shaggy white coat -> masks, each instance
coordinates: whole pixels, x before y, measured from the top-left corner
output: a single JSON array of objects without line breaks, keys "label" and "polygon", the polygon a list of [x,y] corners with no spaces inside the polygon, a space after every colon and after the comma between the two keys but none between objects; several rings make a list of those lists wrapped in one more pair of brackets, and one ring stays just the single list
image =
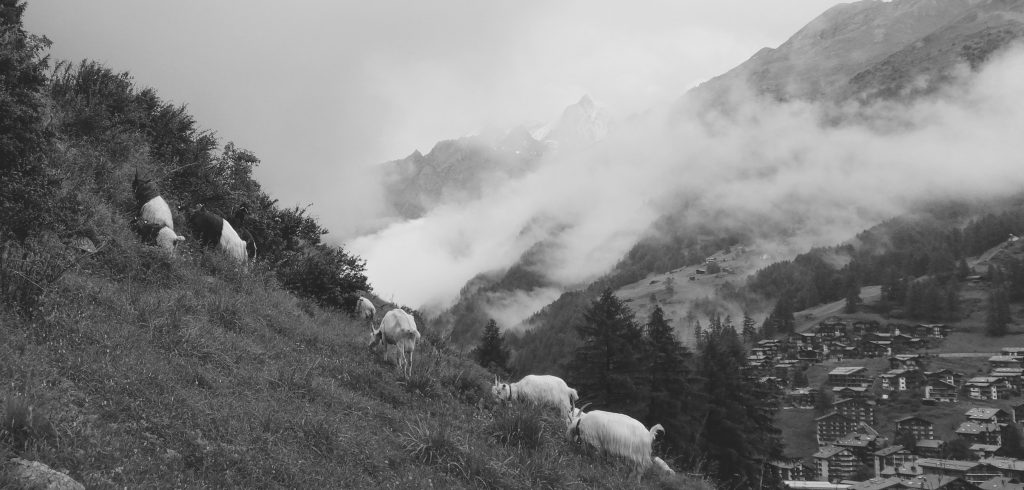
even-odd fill
[{"label": "shaggy white coat", "polygon": [[601,454],[624,459],[631,467],[631,474],[636,473],[638,480],[652,464],[652,443],[659,432],[663,433],[665,429],[658,423],[648,430],[641,422],[627,415],[596,410],[584,413],[574,409],[568,421],[567,438],[570,442],[579,441],[596,449]]},{"label": "shaggy white coat", "polygon": [[375,320],[376,310],[371,301],[364,297],[359,297],[356,304],[356,313],[358,318],[371,322],[371,324]]},{"label": "shaggy white coat", "polygon": [[517,382],[513,383],[501,383],[496,379],[491,391],[497,399],[508,401],[516,400],[554,407],[560,411],[560,416],[565,417],[569,412],[578,399],[577,391],[569,387],[560,377],[549,375],[527,375]]},{"label": "shaggy white coat", "polygon": [[156,241],[157,245],[169,253],[173,253],[175,251],[175,247],[177,243],[185,240],[185,237],[177,235],[171,228],[164,226],[157,234]]},{"label": "shaggy white coat", "polygon": [[384,356],[386,361],[388,357],[389,346],[395,344],[399,352],[398,367],[404,371],[407,375],[411,376],[413,354],[417,342],[421,336],[416,326],[414,318],[410,314],[399,308],[395,308],[385,314],[379,327],[371,332],[371,340],[369,345],[371,349],[379,343],[384,343],[385,349]]},{"label": "shaggy white coat", "polygon": [[171,211],[165,200],[160,196],[156,196],[148,201],[141,207],[140,214],[141,219],[147,222],[157,225],[161,225],[166,227],[173,231],[174,227]]}]

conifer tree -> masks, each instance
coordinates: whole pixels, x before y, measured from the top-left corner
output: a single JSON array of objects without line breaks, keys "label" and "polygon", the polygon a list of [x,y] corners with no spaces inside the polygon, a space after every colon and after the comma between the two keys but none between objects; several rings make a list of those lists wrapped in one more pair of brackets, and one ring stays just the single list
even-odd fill
[{"label": "conifer tree", "polygon": [[504,344],[504,338],[495,320],[491,319],[485,327],[477,353],[477,359],[480,365],[494,372],[503,372],[507,369],[508,353]]},{"label": "conifer tree", "polygon": [[643,359],[645,347],[641,330],[635,321],[633,314],[628,307],[607,288],[584,314],[584,321],[576,326],[577,333],[582,342],[568,367],[570,384],[594,403],[595,408],[642,416],[646,402],[646,382],[643,370]]},{"label": "conifer tree", "polygon": [[844,312],[849,314],[856,313],[859,305],[862,301],[860,295],[860,288],[852,277],[846,287],[845,303],[844,308]]},{"label": "conifer tree", "polygon": [[659,307],[655,307],[646,326],[648,389],[650,396],[645,421],[648,426],[659,423],[666,429],[665,438],[670,451],[675,452],[680,451],[685,453],[691,445],[694,425],[690,417],[697,411],[697,401],[690,385],[690,352],[676,337],[673,329],[665,319],[663,310]]},{"label": "conifer tree", "polygon": [[705,459],[707,465],[704,469],[709,476],[731,488],[773,488],[763,477],[769,473],[760,471],[765,461],[780,457],[782,447],[778,429],[773,426],[773,417],[778,408],[778,401],[764,386],[743,376],[742,369],[745,359],[745,352],[735,332],[730,329],[721,329],[715,334],[710,335],[700,353],[698,376],[702,381],[704,399],[708,400],[698,438],[698,451]]},{"label": "conifer tree", "polygon": [[745,342],[751,343],[758,340],[758,333],[756,327],[756,323],[745,311],[742,323],[742,337]]}]

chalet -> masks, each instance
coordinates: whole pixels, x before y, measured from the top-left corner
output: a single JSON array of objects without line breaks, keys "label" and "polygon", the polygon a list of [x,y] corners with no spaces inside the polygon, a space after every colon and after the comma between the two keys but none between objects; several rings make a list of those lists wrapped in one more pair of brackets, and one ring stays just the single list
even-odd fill
[{"label": "chalet", "polygon": [[866,387],[871,385],[872,381],[868,374],[867,369],[863,367],[837,367],[828,373],[828,381],[831,386],[836,387]]},{"label": "chalet", "polygon": [[845,327],[840,326],[846,324],[839,324],[823,323],[825,322],[817,324],[819,325],[815,328],[815,332],[819,340],[823,340],[834,339],[843,336],[845,333]]},{"label": "chalet", "polygon": [[868,332],[878,331],[879,328],[881,328],[879,322],[872,320],[859,320],[852,323],[852,328],[854,333],[858,334],[862,334]]},{"label": "chalet", "polygon": [[1002,409],[989,407],[974,407],[965,412],[965,416],[968,420],[980,423],[985,423],[1006,424],[1012,422],[1012,414]]},{"label": "chalet", "polygon": [[783,406],[791,406],[795,408],[813,408],[820,394],[819,390],[805,387],[785,391],[783,401]]},{"label": "chalet", "polygon": [[955,386],[959,384],[963,379],[963,375],[949,369],[941,369],[934,371],[927,371],[924,373],[926,378],[930,380],[939,380]]},{"label": "chalet", "polygon": [[993,423],[980,423],[973,421],[964,421],[955,431],[958,436],[972,443],[1002,445],[1001,434],[1001,428],[999,424]]},{"label": "chalet", "polygon": [[864,423],[870,425],[876,424],[875,402],[861,398],[848,398],[834,401],[832,405],[835,412],[859,423]]},{"label": "chalet", "polygon": [[921,372],[917,370],[899,369],[894,369],[880,375],[879,376],[882,391],[906,391],[918,388],[922,385],[924,380]]},{"label": "chalet", "polygon": [[817,478],[823,481],[836,482],[851,479],[861,465],[861,461],[849,450],[845,448],[830,445],[821,448],[818,452],[813,455],[817,472]]},{"label": "chalet", "polygon": [[883,357],[892,355],[892,341],[888,340],[884,341],[871,340],[871,341],[862,342],[860,347],[863,355],[870,358]]},{"label": "chalet", "polygon": [[994,377],[980,376],[969,379],[965,384],[965,386],[968,396],[975,399],[986,399],[993,400],[1008,397],[1008,390],[1005,381]]},{"label": "chalet", "polygon": [[837,440],[833,444],[837,447],[842,447],[848,449],[863,463],[870,463],[873,453],[877,450],[879,443],[879,437],[876,431],[871,428],[870,433],[851,433]]},{"label": "chalet", "polygon": [[955,385],[938,380],[928,380],[925,385],[925,391],[924,398],[941,402],[946,402],[955,403],[958,399],[959,391]]},{"label": "chalet", "polygon": [[862,340],[867,341],[891,341],[893,334],[888,332],[870,332],[866,333],[862,336]]},{"label": "chalet", "polygon": [[984,444],[975,443],[970,446],[970,451],[976,455],[980,459],[994,457],[999,450],[1003,447],[998,445]]},{"label": "chalet", "polygon": [[1019,481],[1024,481],[1024,461],[1015,458],[997,457],[993,456],[979,460],[980,463],[987,464],[996,467],[1002,472],[1002,476],[1015,479]]},{"label": "chalet", "polygon": [[817,336],[813,333],[809,332],[803,332],[801,333],[797,333],[791,334],[789,338],[790,342],[794,343],[801,347],[809,347],[818,344]]},{"label": "chalet", "polygon": [[845,359],[855,359],[863,357],[859,347],[836,342],[831,348],[832,357],[840,360]]},{"label": "chalet", "polygon": [[824,357],[822,352],[817,350],[809,349],[800,349],[797,353],[797,360],[810,363],[814,363],[816,364],[822,362]]},{"label": "chalet", "polygon": [[988,359],[990,369],[1005,368],[1021,368],[1023,359],[1022,358],[1002,355],[996,355],[998,356],[993,356]]},{"label": "chalet", "polygon": [[747,360],[746,367],[747,367],[753,370],[762,370],[768,368],[771,364],[771,360],[766,358],[755,355],[747,356]]},{"label": "chalet", "polygon": [[897,420],[895,426],[897,432],[903,431],[907,431],[913,434],[916,440],[934,439],[934,424],[930,421],[921,417],[915,416],[909,416]]},{"label": "chalet", "polygon": [[922,333],[927,332],[925,335],[918,335],[922,337],[928,337],[940,339],[947,337],[951,329],[950,327],[944,324],[918,324],[916,328],[924,329]]},{"label": "chalet", "polygon": [[939,439],[919,439],[916,444],[915,452],[919,457],[934,458],[940,458],[945,448],[945,442]]},{"label": "chalet", "polygon": [[1022,379],[1024,379],[1024,368],[996,368],[989,371],[989,376],[1000,378],[1004,380],[1011,391],[1018,393],[1020,392],[1022,384]]},{"label": "chalet", "polygon": [[875,452],[873,456],[875,472],[876,477],[881,476],[883,470],[887,468],[895,468],[916,461],[917,457],[901,445],[893,445]]},{"label": "chalet", "polygon": [[813,471],[809,471],[800,458],[795,459],[775,460],[767,463],[768,468],[777,480],[805,481],[808,478],[815,478]]},{"label": "chalet", "polygon": [[1005,356],[1011,357],[1020,358],[1024,359],[1024,347],[1001,347],[1001,354]]},{"label": "chalet", "polygon": [[764,339],[757,342],[757,348],[764,349],[773,357],[777,355],[780,349],[781,344],[779,340],[773,339]]},{"label": "chalet", "polygon": [[993,466],[979,462],[955,460],[926,458],[921,458],[916,461],[916,465],[921,467],[924,476],[944,476],[958,478],[962,478],[975,485],[1002,475],[999,469]]},{"label": "chalet", "polygon": [[852,432],[856,431],[859,426],[859,422],[836,412],[831,412],[815,419],[816,425],[816,436],[819,447],[820,446],[833,442]]},{"label": "chalet", "polygon": [[899,369],[916,370],[922,368],[923,360],[919,354],[898,354],[889,358],[890,369]]},{"label": "chalet", "polygon": [[869,388],[865,386],[859,387],[833,387],[832,390],[834,398],[867,398],[871,397],[871,393],[869,392]]}]

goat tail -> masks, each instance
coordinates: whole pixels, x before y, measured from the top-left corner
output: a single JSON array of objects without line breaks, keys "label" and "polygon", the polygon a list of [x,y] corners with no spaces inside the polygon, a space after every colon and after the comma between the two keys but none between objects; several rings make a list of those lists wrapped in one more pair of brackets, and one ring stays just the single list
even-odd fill
[{"label": "goat tail", "polygon": [[571,406],[575,406],[579,399],[578,394],[576,389],[571,389],[570,387],[569,392],[569,396],[570,404]]},{"label": "goat tail", "polygon": [[650,433],[652,437],[652,440],[656,438],[660,431],[660,433],[664,434],[665,430],[661,424],[656,424],[650,428]]}]

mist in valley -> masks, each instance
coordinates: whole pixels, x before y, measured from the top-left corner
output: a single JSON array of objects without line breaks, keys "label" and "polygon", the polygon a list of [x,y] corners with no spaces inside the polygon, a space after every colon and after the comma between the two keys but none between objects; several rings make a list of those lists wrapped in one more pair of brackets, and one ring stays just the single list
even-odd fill
[{"label": "mist in valley", "polygon": [[756,223],[756,246],[777,251],[779,260],[816,246],[839,244],[863,229],[933,199],[968,199],[1009,195],[1024,186],[1024,172],[1017,171],[1024,144],[1018,133],[1024,122],[1024,102],[1018,96],[1017,82],[1024,74],[1024,50],[1016,48],[996,57],[979,73],[958,69],[955,81],[940,92],[910,102],[844,103],[781,102],[754,95],[746,86],[730,86],[725,110],[710,108],[699,100],[666,101],[645,113],[617,121],[609,137],[585,149],[550,153],[531,173],[485,191],[479,200],[434,208],[420,219],[395,223],[378,232],[352,240],[350,247],[367,260],[367,270],[379,295],[436,312],[452,304],[467,281],[480,273],[506,270],[536,243],[546,243],[544,256],[534,259],[533,267],[551,286],[489,299],[493,316],[512,326],[552,300],[560,290],[579,287],[610,271],[659,217],[671,212],[686,217],[686,222],[723,226]]}]

